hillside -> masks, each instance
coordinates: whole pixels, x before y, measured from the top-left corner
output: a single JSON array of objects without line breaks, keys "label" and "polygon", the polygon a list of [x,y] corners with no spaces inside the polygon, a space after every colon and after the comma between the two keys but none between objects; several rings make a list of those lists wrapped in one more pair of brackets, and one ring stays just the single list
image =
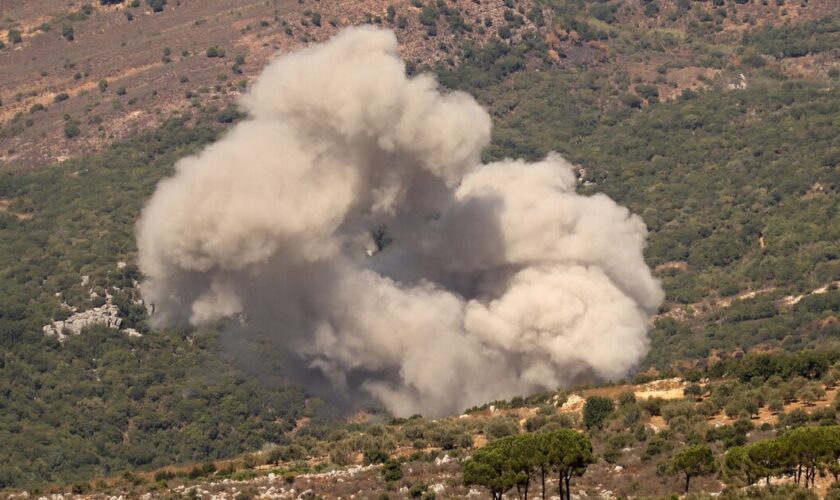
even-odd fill
[{"label": "hillside", "polygon": [[[5,65],[16,69],[0,75],[0,162],[14,169],[33,168],[102,148],[135,132],[162,124],[172,114],[210,105],[220,109],[234,102],[253,77],[275,56],[333,36],[341,27],[369,22],[392,27],[398,32],[404,57],[418,66],[451,59],[442,45],[452,46],[470,41],[481,45],[495,35],[492,30],[479,29],[488,19],[501,25],[505,8],[501,2],[461,2],[458,17],[447,15],[448,22],[441,20],[441,33],[429,36],[429,27],[421,23],[422,9],[406,1],[329,2],[276,0],[270,2],[185,0],[156,2],[162,7],[158,12],[150,2],[105,2],[93,4],[78,2],[57,6],[48,0],[40,0],[6,13],[0,29],[5,47],[0,53]],[[535,27],[529,19],[523,19],[511,37]],[[9,32],[20,33],[21,42],[10,42]],[[477,29],[463,27],[466,21]]]},{"label": "hillside", "polygon": [[[837,22],[832,0],[810,0],[806,2],[729,2],[723,7],[711,2],[656,0],[650,2],[532,1],[437,2],[368,0],[351,4],[344,2],[275,0],[263,2],[209,0],[72,2],[59,6],[47,0],[37,0],[4,12],[0,30],[0,60],[14,70],[0,74],[0,163],[6,169],[34,168],[100,149],[133,133],[162,124],[171,114],[207,105],[221,109],[232,103],[273,56],[328,38],[345,26],[369,23],[395,28],[404,58],[415,67],[439,65],[452,69],[466,57],[463,46],[483,46],[500,36],[519,47],[521,41],[545,43],[547,51],[540,55],[557,68],[584,68],[608,75],[614,86],[640,96],[655,86],[662,98],[672,98],[687,88],[707,88],[711,82],[722,79],[739,84],[738,67],[795,78],[822,79],[831,68],[831,48],[836,40]],[[783,26],[809,23],[805,37]],[[661,68],[671,70],[667,79]]]},{"label": "hillside", "polygon": [[[273,56],[328,38],[344,26],[371,22],[395,29],[409,73],[432,71],[446,88],[469,91],[491,113],[495,129],[484,159],[539,158],[555,150],[577,164],[581,194],[605,193],[643,218],[651,233],[645,257],[666,290],[666,300],[651,327],[651,350],[635,375],[639,384],[656,377],[705,378],[698,401],[682,400],[682,381],[672,387],[676,401],[646,404],[640,387],[571,390],[578,396],[607,395],[618,407],[605,431],[591,433],[598,461],[576,483],[584,490],[632,496],[666,495],[679,490],[679,479],[657,469],[686,443],[707,442],[720,460],[727,445],[769,437],[809,421],[834,422],[834,387],[823,366],[784,390],[769,373],[754,381],[724,367],[751,352],[833,350],[840,332],[840,237],[837,190],[840,185],[840,20],[834,0],[782,1],[594,1],[584,0],[404,2],[229,2],[189,0],[85,5],[37,0],[1,12],[0,37],[0,80],[0,409],[0,487],[88,491],[101,477],[97,492],[181,495],[190,486],[248,496],[263,486],[334,497],[386,489],[379,466],[348,473],[306,476],[363,462],[372,441],[390,456],[412,456],[391,493],[404,497],[414,483],[445,486],[439,496],[465,496],[460,461],[487,438],[546,426],[583,428],[575,412],[561,409],[568,392],[536,396],[440,421],[393,422],[378,407],[366,408],[368,421],[347,424],[335,410],[282,376],[284,363],[262,344],[232,345],[221,327],[152,330],[139,292],[135,224],[144,202],[175,162],[215,140],[243,116],[231,105]],[[109,305],[116,305],[120,329],[98,325],[63,340],[44,334],[43,326]],[[172,464],[184,472],[211,460],[225,473],[197,469],[192,478],[154,475]],[[717,492],[739,479],[700,477],[691,490]],[[747,392],[759,408],[726,408]],[[619,402],[619,393],[637,392],[635,406]],[[818,397],[798,393],[807,385]],[[457,460],[436,465],[445,454]]]},{"label": "hillside", "polygon": [[[715,472],[695,476],[690,485],[691,498],[762,498],[815,498],[828,492],[832,481],[830,473],[816,477],[811,490],[797,489],[790,471],[780,468],[769,473],[772,486],[740,490],[752,482],[749,468],[727,457],[741,450],[757,449],[775,437],[811,429],[835,429],[837,402],[837,355],[808,354],[801,356],[758,355],[688,378],[587,388],[494,402],[452,418],[429,420],[419,416],[393,420],[382,414],[361,414],[345,425],[314,419],[299,425],[284,444],[224,461],[208,462],[108,478],[91,485],[83,483],[37,492],[57,494],[66,492],[63,498],[109,498],[132,495],[174,498],[190,495],[202,498],[433,498],[484,498],[489,494],[480,484],[464,484],[464,465],[484,447],[506,436],[536,436],[559,429],[571,429],[589,436],[597,459],[570,483],[577,498],[666,498],[682,489],[684,477],[667,469],[675,452],[691,445],[708,446],[718,462]],[[611,408],[597,417],[585,407],[607,401]],[[554,478],[548,478],[547,495],[557,493]],[[532,495],[541,494],[539,481],[532,478]]]}]

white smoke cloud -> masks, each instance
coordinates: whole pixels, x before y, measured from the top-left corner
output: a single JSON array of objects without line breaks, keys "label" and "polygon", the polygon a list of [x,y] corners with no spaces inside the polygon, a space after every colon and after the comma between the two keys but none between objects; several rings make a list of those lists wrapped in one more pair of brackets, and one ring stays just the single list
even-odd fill
[{"label": "white smoke cloud", "polygon": [[[407,78],[392,32],[366,27],[348,29],[326,43],[272,61],[241,102],[249,117],[216,143],[177,164],[175,176],[160,182],[137,227],[145,299],[155,304],[158,322],[199,324],[237,316],[248,328],[267,329],[288,360],[329,380],[336,393],[373,395],[395,414],[447,415],[488,400],[555,388],[581,377],[618,379],[635,366],[648,349],[647,324],[664,295],[642,258],[647,230],[641,219],[603,195],[578,196],[572,167],[556,153],[537,163],[509,160],[482,165],[479,154],[489,141],[491,126],[488,114],[468,94],[442,91],[430,75]],[[394,241],[380,252],[371,234],[378,229]]]}]

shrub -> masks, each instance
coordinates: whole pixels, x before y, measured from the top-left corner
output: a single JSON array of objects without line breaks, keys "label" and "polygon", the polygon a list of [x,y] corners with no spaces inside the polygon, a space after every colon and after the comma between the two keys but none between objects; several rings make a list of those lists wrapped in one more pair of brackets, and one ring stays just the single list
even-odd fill
[{"label": "shrub", "polygon": [[657,87],[655,85],[647,84],[639,84],[635,87],[639,95],[649,102],[658,101],[659,99],[659,95]]},{"label": "shrub", "polygon": [[364,461],[365,465],[379,464],[384,463],[388,461],[389,457],[387,453],[380,449],[372,449],[364,452]]},{"label": "shrub", "polygon": [[600,429],[605,421],[610,416],[614,409],[614,405],[612,399],[595,396],[592,396],[586,399],[583,410],[583,417],[584,425],[589,429],[595,428]]},{"label": "shrub", "polygon": [[168,0],[147,0],[147,3],[154,13],[158,13],[163,11],[166,4]]},{"label": "shrub", "polygon": [[517,420],[510,418],[495,418],[488,424],[485,430],[485,434],[492,438],[498,438],[510,435],[517,434],[519,431],[519,426]]},{"label": "shrub", "polygon": [[69,120],[65,122],[64,129],[64,134],[66,138],[71,139],[76,137],[80,135],[80,130],[77,122],[73,120]]},{"label": "shrub", "polygon": [[741,59],[742,64],[748,67],[754,68],[758,68],[765,67],[766,63],[765,59],[761,56],[757,54],[751,54]]},{"label": "shrub", "polygon": [[403,477],[402,464],[397,460],[390,460],[390,459],[385,462],[382,470],[383,478],[386,482],[397,481]]}]

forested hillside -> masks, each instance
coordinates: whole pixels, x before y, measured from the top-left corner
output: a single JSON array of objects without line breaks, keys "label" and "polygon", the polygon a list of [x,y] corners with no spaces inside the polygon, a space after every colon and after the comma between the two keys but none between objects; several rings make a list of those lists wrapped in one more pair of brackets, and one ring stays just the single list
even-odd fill
[{"label": "forested hillside", "polygon": [[[448,57],[408,59],[407,72],[434,71],[444,87],[471,92],[492,114],[495,130],[484,158],[522,157],[534,159],[556,150],[579,166],[579,192],[604,193],[643,217],[651,232],[646,258],[663,282],[667,298],[651,332],[651,350],[641,369],[685,375],[748,351],[826,349],[838,343],[840,304],[840,133],[840,22],[833,1],[546,0],[493,2],[501,17],[457,20],[465,2],[400,2],[390,20],[386,11],[378,23],[398,29],[403,15],[426,45]],[[232,359],[215,330],[152,330],[138,291],[134,225],[145,200],[176,160],[208,144],[241,116],[227,103],[233,92],[227,76],[216,83],[179,89],[185,104],[152,129],[134,132],[90,155],[0,176],[0,451],[0,487],[35,487],[233,456],[274,443],[286,446],[271,461],[300,459],[308,453],[331,456],[333,463],[350,463],[348,456],[365,452],[365,442],[352,441],[356,427],[331,432],[333,423],[322,419],[321,402],[283,381],[281,361],[262,359],[272,370],[256,372]],[[714,406],[651,408],[627,400],[610,418],[624,423],[614,436],[595,437],[596,453],[615,452],[634,442],[665,463],[674,442],[742,443],[751,408],[734,408],[721,435],[695,429],[700,416],[726,412],[733,393],[791,405],[799,390],[828,373],[835,358],[821,361],[819,373],[806,373],[785,394],[769,373],[733,384],[703,384],[701,398],[719,397]],[[510,418],[495,432],[488,421],[454,430],[423,421],[424,429],[398,428],[386,451],[408,443],[422,451],[427,444],[444,449],[470,448],[473,430],[494,437],[512,433]],[[122,328],[92,327],[63,341],[43,333],[42,326],[107,303],[118,307]],[[0,127],[0,139],[17,141],[41,117],[37,109],[11,117]],[[678,437],[637,430],[636,416],[665,416]],[[464,25],[483,30],[486,42],[457,38]],[[290,435],[290,429],[314,416],[311,431]],[[571,428],[579,423],[548,416],[545,422]],[[310,27],[319,2],[305,1]],[[94,130],[97,112],[79,110]],[[57,117],[61,130],[82,116]],[[732,376],[722,368],[704,374],[714,377]],[[370,431],[378,438],[391,436],[391,429]],[[9,40],[0,55],[15,49]],[[9,163],[15,155],[6,142]]]},{"label": "forested hillside", "polygon": [[[0,216],[0,252],[4,266],[0,283],[0,339],[2,343],[0,390],[0,442],[5,451],[0,466],[0,482],[5,486],[64,482],[136,468],[228,456],[281,439],[305,410],[304,392],[284,385],[279,378],[260,382],[245,374],[219,350],[214,331],[154,331],[146,325],[146,309],[136,301],[137,266],[118,264],[133,261],[133,225],[143,201],[157,180],[170,170],[174,159],[195,150],[218,135],[217,113],[209,113],[190,122],[184,119],[170,121],[162,128],[116,146],[101,156],[83,158],[27,175],[4,175],[0,181],[0,198],[16,200],[9,212]],[[96,325],[62,342],[41,332],[43,324],[72,315],[72,308],[83,310],[99,306],[106,294],[112,295],[126,328],[135,327],[143,336],[134,338],[123,331]]]}]

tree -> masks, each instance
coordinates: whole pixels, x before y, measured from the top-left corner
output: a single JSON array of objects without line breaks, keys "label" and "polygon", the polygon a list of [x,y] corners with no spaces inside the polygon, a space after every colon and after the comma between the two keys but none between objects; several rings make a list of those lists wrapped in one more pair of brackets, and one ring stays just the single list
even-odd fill
[{"label": "tree", "polygon": [[752,485],[757,479],[755,475],[756,467],[751,461],[749,455],[747,447],[743,446],[736,446],[727,450],[724,459],[724,471],[727,476],[734,477],[741,477],[748,486]]},{"label": "tree", "polygon": [[385,463],[389,458],[386,452],[379,448],[373,448],[375,449],[365,450],[363,457],[364,463],[365,465],[378,464]]},{"label": "tree", "polygon": [[11,43],[14,44],[21,43],[22,39],[20,31],[15,29],[12,29],[8,31],[8,38]]},{"label": "tree", "polygon": [[495,441],[478,450],[464,463],[463,474],[464,485],[479,485],[488,489],[494,500],[501,500],[503,494],[512,488],[516,482],[514,477],[507,467],[507,458],[498,446],[494,446]]},{"label": "tree", "polygon": [[715,473],[716,467],[714,456],[710,448],[705,445],[692,445],[684,448],[678,452],[669,462],[669,469],[673,472],[685,474],[685,493],[689,492],[690,478]]},{"label": "tree", "polygon": [[518,496],[524,499],[528,498],[531,479],[538,473],[540,479],[542,499],[546,496],[545,478],[552,472],[557,473],[560,496],[566,500],[570,499],[570,482],[572,477],[582,475],[589,464],[594,463],[591,443],[585,435],[568,429],[562,429],[552,432],[507,436],[493,441],[483,448],[475,452],[464,464],[464,481],[467,485],[476,484],[486,487],[491,493],[494,499],[499,499],[508,490],[516,488]]},{"label": "tree", "polygon": [[531,477],[535,472],[539,454],[537,441],[532,433],[524,435],[513,435],[504,437],[492,442],[489,446],[499,450],[505,457],[505,475],[516,489],[519,496],[525,500],[527,500]]},{"label": "tree", "polygon": [[770,484],[770,477],[777,474],[786,468],[790,462],[790,455],[787,447],[777,439],[769,439],[756,442],[747,446],[747,451],[749,462],[753,467],[755,478],[762,477],[766,478],[767,484]]},{"label": "tree", "polygon": [[825,391],[821,385],[817,383],[810,383],[803,386],[797,393],[797,398],[808,406],[813,406],[815,402],[825,397]]},{"label": "tree", "polygon": [[545,434],[545,441],[548,452],[548,458],[551,466],[558,475],[558,488],[561,499],[570,500],[570,484],[572,477],[584,475],[587,466],[595,462],[590,439],[583,434],[567,429],[562,429]]},{"label": "tree", "polygon": [[805,487],[813,486],[817,469],[823,464],[836,461],[838,447],[837,426],[830,427],[800,427],[785,433],[779,440],[782,447],[788,452],[791,462],[796,468],[794,477],[796,484],[800,484],[804,472]]},{"label": "tree", "polygon": [[589,429],[597,428],[600,429],[605,421],[614,410],[614,405],[611,399],[595,396],[587,397],[583,410],[583,418],[585,426]]}]

